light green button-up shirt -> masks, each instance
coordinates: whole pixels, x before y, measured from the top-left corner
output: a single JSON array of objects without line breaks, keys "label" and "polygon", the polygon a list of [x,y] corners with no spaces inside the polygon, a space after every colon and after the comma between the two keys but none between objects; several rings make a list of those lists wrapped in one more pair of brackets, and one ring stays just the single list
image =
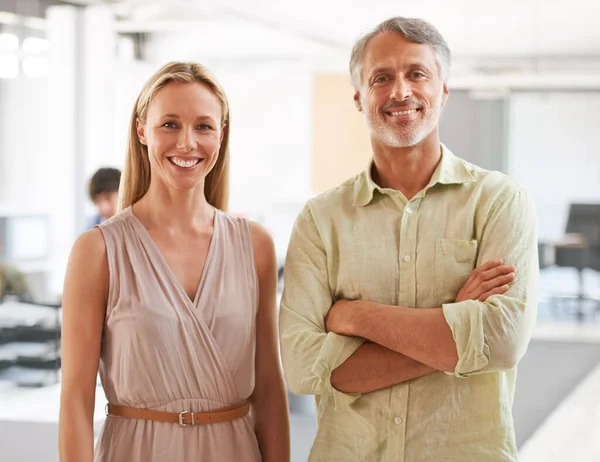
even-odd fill
[{"label": "light green button-up shirt", "polygon": [[[398,191],[380,188],[372,181],[369,169],[338,187],[310,200],[297,218],[286,257],[284,290],[280,311],[280,330],[283,366],[288,384],[293,393],[316,395],[318,432],[308,460],[316,462],[505,462],[518,460],[511,410],[515,388],[516,364],[525,353],[536,317],[538,272],[536,216],[529,194],[502,173],[486,171],[454,156],[446,147],[442,146],[442,158],[427,187],[409,201]],[[336,299],[366,300],[389,305],[424,308],[441,307],[456,342],[459,359],[454,373],[437,372],[387,388],[366,394],[345,394],[333,388],[330,382],[331,372],[348,358],[364,340],[326,332],[325,316]],[[486,302],[473,301],[453,302],[474,268],[496,258],[516,266],[516,278],[507,293],[490,297]]]}]

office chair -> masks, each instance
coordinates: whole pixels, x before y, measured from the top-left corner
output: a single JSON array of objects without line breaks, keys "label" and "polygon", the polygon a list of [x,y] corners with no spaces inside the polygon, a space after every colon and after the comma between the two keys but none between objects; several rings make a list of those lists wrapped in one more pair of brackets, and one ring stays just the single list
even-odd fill
[{"label": "office chair", "polygon": [[[555,266],[570,267],[576,269],[578,274],[578,284],[576,318],[581,321],[584,316],[583,306],[585,301],[591,299],[585,296],[585,291],[583,275],[583,271],[586,267],[600,272],[600,204],[570,204],[565,240],[555,244]],[[598,304],[598,300],[592,299]],[[599,303],[597,309],[600,309]]]}]

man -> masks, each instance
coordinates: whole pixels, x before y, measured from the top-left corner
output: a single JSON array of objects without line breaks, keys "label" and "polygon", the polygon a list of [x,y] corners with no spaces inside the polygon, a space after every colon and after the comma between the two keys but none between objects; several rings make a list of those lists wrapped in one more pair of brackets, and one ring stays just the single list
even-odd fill
[{"label": "man", "polygon": [[536,315],[537,267],[536,215],[529,197],[517,184],[498,172],[488,172],[454,156],[439,140],[438,119],[448,97],[447,79],[451,55],[445,41],[433,26],[418,19],[392,18],[355,43],[350,62],[356,107],[365,114],[374,158],[368,170],[308,202],[295,223],[286,259],[284,290],[281,304],[280,327],[283,366],[289,386],[293,393],[317,395],[318,432],[310,454],[310,461],[501,462],[518,460],[511,412],[518,362],[525,353]]},{"label": "man", "polygon": [[118,205],[118,193],[121,174],[120,170],[113,168],[100,168],[93,175],[89,183],[89,197],[96,207],[97,213],[90,221],[87,228],[90,229],[116,214]]}]

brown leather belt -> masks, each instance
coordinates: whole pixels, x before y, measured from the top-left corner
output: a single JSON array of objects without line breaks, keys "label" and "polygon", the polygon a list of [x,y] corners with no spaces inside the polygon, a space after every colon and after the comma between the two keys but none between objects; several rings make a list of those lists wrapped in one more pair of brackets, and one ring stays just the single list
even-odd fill
[{"label": "brown leather belt", "polygon": [[208,412],[196,412],[186,411],[178,413],[141,409],[109,404],[106,407],[106,414],[112,416],[116,416],[129,418],[171,423],[176,423],[183,427],[196,425],[222,422],[229,421],[241,418],[245,416],[249,413],[250,402],[246,401],[240,404],[222,408]]}]

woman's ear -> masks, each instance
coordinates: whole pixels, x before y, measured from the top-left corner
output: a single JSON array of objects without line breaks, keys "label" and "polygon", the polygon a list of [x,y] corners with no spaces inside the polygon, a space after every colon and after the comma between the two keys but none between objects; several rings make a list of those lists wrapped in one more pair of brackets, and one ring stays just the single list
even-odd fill
[{"label": "woman's ear", "polygon": [[136,121],[136,129],[137,135],[139,140],[142,145],[146,145],[147,144],[145,134],[145,128],[143,124],[141,122],[139,118],[137,118]]}]

